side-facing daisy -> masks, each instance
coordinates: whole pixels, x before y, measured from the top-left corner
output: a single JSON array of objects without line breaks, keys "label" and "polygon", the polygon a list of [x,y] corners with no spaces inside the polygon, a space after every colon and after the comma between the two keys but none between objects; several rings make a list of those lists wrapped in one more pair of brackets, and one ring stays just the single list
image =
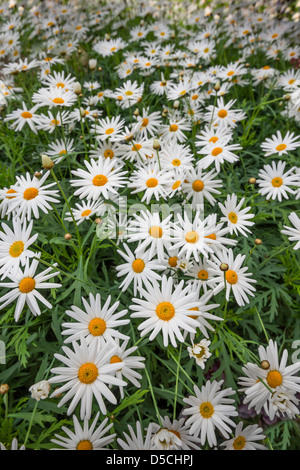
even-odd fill
[{"label": "side-facing daisy", "polygon": [[265,156],[276,154],[279,156],[286,154],[291,151],[295,150],[300,144],[299,136],[294,136],[294,133],[288,131],[286,135],[283,138],[280,131],[277,131],[277,134],[274,134],[271,138],[267,138],[261,145],[262,150],[265,152]]},{"label": "side-facing daisy", "polygon": [[222,443],[221,446],[225,446],[225,450],[267,450],[267,447],[257,442],[262,440],[267,437],[263,434],[263,429],[256,424],[247,426],[243,430],[244,422],[239,422],[235,429],[235,434],[234,438],[228,440]]}]

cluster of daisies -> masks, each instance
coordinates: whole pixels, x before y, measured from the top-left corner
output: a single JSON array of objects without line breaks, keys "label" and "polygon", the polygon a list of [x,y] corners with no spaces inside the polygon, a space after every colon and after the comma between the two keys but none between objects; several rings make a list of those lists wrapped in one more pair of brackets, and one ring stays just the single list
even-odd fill
[{"label": "cluster of daisies", "polygon": [[[260,13],[253,8],[238,10],[229,6],[224,15],[217,7],[214,13],[188,4],[188,19],[185,26],[161,16],[161,8],[167,10],[168,5],[131,3],[132,18],[139,16],[126,41],[118,31],[127,26],[127,18],[114,21],[124,11],[125,3],[115,1],[98,9],[92,5],[87,11],[81,11],[75,0],[67,4],[49,1],[2,2],[0,6],[0,103],[3,121],[16,135],[27,133],[39,142],[31,165],[36,171],[18,175],[14,183],[0,190],[1,229],[0,234],[0,286],[9,290],[0,299],[0,310],[14,302],[14,318],[18,323],[26,306],[34,316],[42,315],[53,306],[41,292],[63,287],[63,276],[58,263],[50,263],[43,258],[34,224],[37,219],[56,217],[65,232],[65,237],[75,248],[81,244],[81,236],[92,227],[100,240],[110,239],[117,250],[119,262],[114,269],[121,296],[134,292],[127,309],[120,309],[120,301],[94,292],[81,299],[81,304],[65,309],[61,332],[65,343],[54,357],[61,364],[51,369],[51,378],[31,387],[32,398],[47,399],[52,384],[60,384],[49,397],[60,398],[58,407],[68,404],[67,415],[73,417],[74,431],[64,426],[51,442],[60,448],[86,450],[104,449],[113,443],[126,450],[151,449],[199,449],[204,446],[229,450],[265,449],[263,429],[258,424],[247,425],[237,419],[236,390],[224,387],[224,380],[206,380],[202,387],[194,386],[193,393],[182,400],[186,404],[177,420],[161,415],[146,428],[140,419],[121,436],[114,432],[118,426],[106,417],[110,406],[125,398],[127,386],[139,388],[148,371],[137,344],[146,337],[149,343],[177,349],[186,343],[190,358],[203,370],[212,354],[210,334],[215,331],[214,323],[225,319],[210,312],[221,306],[213,298],[223,291],[226,310],[229,300],[238,308],[248,305],[256,290],[256,280],[248,269],[246,256],[240,253],[243,240],[253,234],[255,210],[248,202],[252,199],[227,191],[228,177],[236,179],[235,166],[244,168],[250,129],[249,116],[238,104],[239,91],[248,86],[262,90],[267,97],[263,105],[272,102],[272,90],[281,95],[283,117],[300,124],[300,71],[292,68],[285,72],[274,66],[276,59],[287,62],[299,58],[296,23],[292,21],[278,22],[267,11]],[[300,362],[287,366],[288,352],[284,351],[279,362],[277,343],[271,339],[267,347],[259,346],[259,361],[245,364],[239,383],[244,402],[258,414],[263,410],[272,421],[276,417],[293,419],[299,414],[297,394],[300,390]],[[300,196],[300,170],[290,157],[300,146],[300,133],[276,131],[260,144],[261,156],[267,163],[248,181],[262,201],[298,200]],[[293,244],[295,250],[300,249],[300,219],[294,211],[281,231]],[[239,59],[222,65],[215,63],[219,47],[239,49]],[[249,65],[258,52],[264,55],[265,65],[258,69]],[[34,48],[24,57],[22,46],[29,43],[43,46]],[[61,184],[66,167],[69,194],[65,194]],[[108,87],[103,77],[105,69],[114,73]],[[82,58],[80,74],[74,72],[77,56]],[[35,81],[34,91],[21,83],[26,79]],[[82,48],[88,44],[91,56],[84,58]],[[68,207],[61,217],[58,213],[62,201]],[[186,14],[183,3],[175,15]],[[260,110],[253,99],[253,116]],[[47,282],[57,276],[61,282]],[[66,223],[77,239],[67,232]],[[18,448],[15,440],[10,448]]]}]

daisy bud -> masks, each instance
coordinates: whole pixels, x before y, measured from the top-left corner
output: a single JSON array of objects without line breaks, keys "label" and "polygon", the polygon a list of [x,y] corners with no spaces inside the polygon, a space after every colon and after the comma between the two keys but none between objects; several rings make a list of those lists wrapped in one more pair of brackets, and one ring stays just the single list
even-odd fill
[{"label": "daisy bud", "polygon": [[97,225],[101,223],[102,221],[102,219],[100,218],[96,218],[95,220],[95,224],[97,224]]},{"label": "daisy bud", "polygon": [[33,385],[28,389],[31,393],[31,398],[38,400],[36,401],[40,401],[40,399],[44,399],[48,397],[51,387],[48,381],[44,380],[41,381]]},{"label": "daisy bud", "polygon": [[224,272],[228,270],[229,268],[228,264],[225,263],[221,263],[220,268],[220,270]]},{"label": "daisy bud", "polygon": [[139,109],[138,111],[137,107],[133,113],[133,115],[138,116],[139,114]]},{"label": "daisy bud", "polygon": [[80,49],[78,49],[78,54],[82,54],[83,51]]},{"label": "daisy bud", "polygon": [[96,120],[98,117],[98,113],[93,113],[92,117],[93,116]]},{"label": "daisy bud", "polygon": [[255,184],[256,182],[256,178],[252,177],[249,179],[249,183],[251,184]]},{"label": "daisy bud", "polygon": [[97,60],[95,59],[90,59],[89,62],[89,66],[90,70],[95,70],[97,65]]},{"label": "daisy bud", "polygon": [[218,81],[214,87],[215,92],[216,91],[219,91],[220,89],[220,82]]},{"label": "daisy bud", "polygon": [[42,164],[43,168],[49,170],[53,168],[54,164],[53,160],[51,158],[44,154],[41,155],[42,159]]},{"label": "daisy bud", "polygon": [[180,103],[177,99],[176,101],[174,101],[173,107],[174,109],[178,109],[180,105]]},{"label": "daisy bud", "polygon": [[98,67],[98,71],[102,71],[102,67]]},{"label": "daisy bud", "polygon": [[42,173],[40,172],[35,172],[34,175],[36,178],[40,178],[42,175]]},{"label": "daisy bud", "polygon": [[257,238],[256,240],[255,238],[255,245],[261,245],[262,244],[262,240]]},{"label": "daisy bud", "polygon": [[270,368],[270,364],[267,360],[263,360],[260,365],[262,369],[267,370]]},{"label": "daisy bud", "polygon": [[72,236],[70,233],[66,233],[64,237],[66,240],[71,240]]},{"label": "daisy bud", "polygon": [[290,94],[286,94],[284,97],[285,100],[290,100],[291,96]]},{"label": "daisy bud", "polygon": [[107,33],[105,35],[105,40],[109,41],[110,39],[110,35],[111,34]]},{"label": "daisy bud", "polygon": [[81,85],[79,82],[75,82],[73,85],[73,90],[76,95],[79,95],[80,94],[82,90]]},{"label": "daisy bud", "polygon": [[81,117],[85,117],[85,110],[81,107],[80,106],[80,111]]},{"label": "daisy bud", "polygon": [[0,395],[6,395],[4,394],[8,393],[9,389],[9,385],[7,384],[1,384],[0,387]]},{"label": "daisy bud", "polygon": [[156,139],[154,139],[153,142],[153,149],[156,150],[160,150],[161,148],[159,141]]}]

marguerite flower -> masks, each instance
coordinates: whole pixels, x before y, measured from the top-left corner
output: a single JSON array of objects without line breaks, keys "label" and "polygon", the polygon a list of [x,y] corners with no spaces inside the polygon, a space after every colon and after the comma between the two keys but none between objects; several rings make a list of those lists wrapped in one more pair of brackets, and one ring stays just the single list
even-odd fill
[{"label": "marguerite flower", "polygon": [[243,430],[244,422],[239,422],[235,429],[235,434],[234,438],[228,440],[222,443],[221,446],[225,446],[225,450],[267,450],[267,447],[257,442],[262,440],[267,437],[263,434],[263,429],[256,424],[247,426]]},{"label": "marguerite flower", "polygon": [[280,131],[277,131],[277,136],[275,133],[271,138],[267,138],[261,145],[262,150],[265,152],[265,156],[276,154],[279,156],[286,154],[291,151],[295,150],[300,144],[299,136],[294,136],[294,133],[288,131],[286,135],[283,138]]},{"label": "marguerite flower", "polygon": [[299,187],[299,179],[294,172],[295,168],[294,167],[289,170],[285,172],[286,162],[280,160],[277,164],[274,160],[271,165],[264,165],[264,168],[259,171],[257,182],[259,188],[258,192],[264,196],[268,199],[272,198],[274,201],[276,198],[281,202],[283,196],[285,199],[289,199],[288,193],[295,194],[296,192],[289,187],[291,186],[295,186]]},{"label": "marguerite flower", "polygon": [[288,217],[290,221],[294,226],[294,227],[283,226],[285,230],[281,230],[281,234],[282,233],[288,236],[289,240],[293,242],[295,241],[297,242],[295,246],[294,245],[294,250],[296,250],[300,248],[300,220],[298,216],[297,216],[295,212],[292,212]]},{"label": "marguerite flower", "polygon": [[219,206],[224,216],[225,217],[221,217],[221,221],[227,222],[230,233],[235,233],[236,235],[240,232],[247,237],[246,232],[253,233],[247,228],[255,224],[247,219],[254,218],[254,214],[248,213],[251,209],[251,207],[241,208],[246,198],[242,198],[238,204],[236,194],[229,194],[226,199],[225,204],[218,203]]}]

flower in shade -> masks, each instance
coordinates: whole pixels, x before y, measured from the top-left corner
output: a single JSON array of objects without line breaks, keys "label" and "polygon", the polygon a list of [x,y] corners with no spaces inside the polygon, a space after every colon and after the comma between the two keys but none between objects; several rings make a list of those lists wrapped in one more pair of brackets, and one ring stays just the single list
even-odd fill
[{"label": "flower in shade", "polygon": [[265,446],[257,442],[262,440],[267,437],[263,434],[263,429],[256,424],[247,426],[243,430],[244,422],[239,422],[235,429],[235,436],[231,439],[224,442],[220,445],[225,447],[225,450],[268,450]]},{"label": "flower in shade", "polygon": [[144,435],[141,424],[138,420],[136,423],[136,434],[130,424],[128,426],[129,435],[123,432],[124,440],[118,437],[117,441],[121,448],[125,450],[149,450],[152,448],[151,446],[152,424],[149,425],[145,437]]}]

